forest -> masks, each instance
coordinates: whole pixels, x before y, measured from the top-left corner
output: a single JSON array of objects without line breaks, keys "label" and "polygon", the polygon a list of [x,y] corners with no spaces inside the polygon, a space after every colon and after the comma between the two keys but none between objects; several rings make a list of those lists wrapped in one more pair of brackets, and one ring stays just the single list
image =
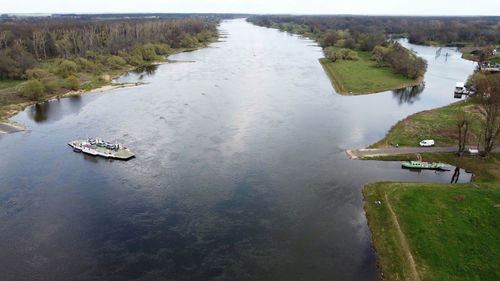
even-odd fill
[{"label": "forest", "polygon": [[372,52],[372,60],[376,61],[376,66],[381,67],[387,67],[391,68],[393,73],[402,75],[407,78],[416,79],[420,77],[425,73],[427,66],[427,62],[406,49],[396,42],[391,42],[381,26],[384,22],[383,18],[375,17],[364,17],[318,16],[261,16],[251,18],[248,20],[258,25],[276,28],[296,34],[300,34],[311,38],[317,41],[324,49],[325,56],[334,62],[338,60],[359,60],[358,52]]},{"label": "forest", "polygon": [[286,30],[288,24],[298,25],[304,27],[302,31],[320,36],[323,40],[327,39],[319,34],[325,35],[331,30],[348,30],[356,43],[360,37],[367,34],[376,38],[381,35],[408,38],[410,43],[419,44],[436,44],[450,46],[461,46],[468,44],[479,46],[500,44],[500,16],[470,17],[449,17],[383,16],[308,16],[275,16],[271,15],[253,17],[249,20],[259,25],[266,26],[275,25],[279,28]]},{"label": "forest", "polygon": [[26,70],[35,66],[38,62],[56,58],[60,59],[73,60],[80,67],[87,67],[90,60],[102,59],[119,64],[141,65],[145,61],[153,60],[156,55],[166,55],[170,48],[192,48],[217,36],[216,21],[206,21],[201,18],[185,18],[181,19],[141,19],[97,21],[71,21],[53,20],[0,22],[0,79],[26,79]]}]

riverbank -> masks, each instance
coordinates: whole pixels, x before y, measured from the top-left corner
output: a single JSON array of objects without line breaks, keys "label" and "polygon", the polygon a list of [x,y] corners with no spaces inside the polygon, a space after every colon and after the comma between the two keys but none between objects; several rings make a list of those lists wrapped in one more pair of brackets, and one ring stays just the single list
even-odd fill
[{"label": "riverbank", "polygon": [[[95,93],[103,92],[108,91],[119,88],[142,85],[145,83],[124,83],[122,84],[111,84],[89,90],[70,91],[64,94],[53,97],[44,101],[35,101],[16,104],[14,105],[16,108],[8,112],[9,118],[17,114],[22,111],[27,107],[38,103],[45,102],[56,99]],[[5,121],[0,121],[0,134],[17,132],[26,130],[26,126],[12,120],[7,120]]]},{"label": "riverbank", "polygon": [[337,93],[343,95],[362,95],[376,93],[385,91],[411,87],[420,85],[423,81],[423,76],[413,79],[407,78],[402,75],[394,74],[389,67],[377,67],[374,61],[370,60],[371,56],[369,52],[362,52],[358,51],[359,60],[338,60],[334,62],[327,58],[318,59]]},{"label": "riverbank", "polygon": [[[379,267],[385,280],[495,280],[499,278],[495,267],[499,264],[500,241],[497,234],[500,229],[500,154],[494,152],[489,159],[458,157],[451,153],[431,153],[423,155],[424,161],[439,161],[462,167],[473,172],[475,182],[464,184],[379,182],[366,185],[363,190],[366,214],[374,245],[379,257]],[[413,159],[415,155],[401,155],[396,156],[372,158],[379,160],[402,160]],[[374,201],[382,201],[375,205]]]},{"label": "riverbank", "polygon": [[[145,83],[126,83],[116,84],[111,81],[134,69],[129,66],[125,66],[120,69],[115,69],[109,74],[103,74],[98,77],[95,75],[89,75],[85,73],[78,75],[84,78],[88,83],[84,85],[78,90],[71,90],[61,91],[54,94],[46,95],[43,99],[34,101],[26,98],[21,95],[22,87],[25,82],[19,81],[1,81],[8,86],[0,88],[0,96],[2,103],[0,106],[0,134],[9,133],[26,130],[25,126],[9,119],[25,109],[27,107],[39,103],[61,98],[108,91],[119,88],[126,87],[137,86]],[[194,48],[183,48],[173,49],[170,54],[152,62],[147,65],[159,65],[171,63],[191,62],[193,61],[183,61],[169,60],[168,57],[172,55],[184,52],[191,52],[200,49],[209,47],[207,43]],[[215,42],[217,38],[213,38],[209,43]]]},{"label": "riverbank", "polygon": [[457,114],[464,112],[469,115],[470,123],[467,141],[466,145],[478,145],[479,136],[481,135],[481,109],[473,102],[469,100],[455,102],[449,105],[434,109],[416,113],[396,123],[389,131],[383,139],[369,146],[368,148],[382,148],[397,144],[401,147],[409,146],[410,147],[415,147],[419,146],[419,142],[424,139],[434,139],[436,146],[448,146],[457,145],[458,141],[458,131],[456,126]]}]

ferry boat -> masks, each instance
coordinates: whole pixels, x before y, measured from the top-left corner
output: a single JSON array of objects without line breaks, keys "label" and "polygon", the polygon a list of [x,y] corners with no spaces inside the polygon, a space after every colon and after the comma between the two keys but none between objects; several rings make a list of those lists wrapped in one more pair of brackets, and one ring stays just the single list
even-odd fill
[{"label": "ferry boat", "polygon": [[443,169],[446,165],[447,164],[437,162],[433,162],[415,161],[409,161],[407,162],[403,162],[402,165],[403,168],[420,169]]},{"label": "ferry boat", "polygon": [[87,140],[75,140],[68,143],[68,145],[72,147],[75,152],[82,152],[86,154],[108,158],[126,160],[136,156],[130,151],[127,147],[122,145],[123,144],[107,142],[102,139],[98,138],[94,139],[89,137]]}]

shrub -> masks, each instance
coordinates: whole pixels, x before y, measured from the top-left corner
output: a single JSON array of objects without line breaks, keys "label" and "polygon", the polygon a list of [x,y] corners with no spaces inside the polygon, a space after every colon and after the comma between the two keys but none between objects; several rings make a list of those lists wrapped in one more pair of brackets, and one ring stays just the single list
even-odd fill
[{"label": "shrub", "polygon": [[146,44],[141,48],[142,50],[142,58],[146,61],[151,61],[155,59],[156,59],[156,57],[155,46],[152,44]]},{"label": "shrub", "polygon": [[59,89],[56,79],[52,77],[47,77],[41,80],[41,81],[47,93],[51,93],[54,92]]},{"label": "shrub", "polygon": [[347,60],[358,60],[359,58],[359,57],[357,52],[353,50],[349,50],[346,55],[345,58]]},{"label": "shrub", "polygon": [[28,80],[25,85],[23,91],[23,96],[27,97],[33,100],[42,100],[45,95],[45,89],[43,85],[40,81],[36,80]]},{"label": "shrub", "polygon": [[192,48],[197,46],[198,45],[198,41],[197,38],[187,33],[182,33],[178,38],[179,43],[181,47],[188,48]]},{"label": "shrub", "polygon": [[26,77],[30,80],[41,80],[46,77],[50,75],[49,71],[44,69],[38,68],[32,68],[34,69],[30,69],[26,70]]},{"label": "shrub", "polygon": [[66,87],[69,89],[74,90],[78,90],[80,87],[81,86],[79,81],[77,77],[73,75],[70,75],[66,80]]},{"label": "shrub", "polygon": [[155,52],[158,55],[167,55],[169,53],[170,47],[169,45],[165,44],[154,44]]},{"label": "shrub", "polygon": [[116,69],[120,69],[124,64],[125,66],[126,62],[122,57],[116,56],[111,56],[107,58],[107,62],[111,68]]},{"label": "shrub", "polygon": [[137,66],[143,64],[143,60],[142,49],[140,46],[135,46],[132,51],[132,54],[128,57],[127,58],[127,63],[132,65]]},{"label": "shrub", "polygon": [[63,77],[67,77],[73,74],[77,71],[77,65],[75,62],[68,60],[63,60],[59,65],[57,69],[57,73]]},{"label": "shrub", "polygon": [[87,59],[80,57],[78,58],[77,58],[75,62],[76,62],[77,66],[79,71],[85,70],[90,68],[92,63],[87,60]]}]

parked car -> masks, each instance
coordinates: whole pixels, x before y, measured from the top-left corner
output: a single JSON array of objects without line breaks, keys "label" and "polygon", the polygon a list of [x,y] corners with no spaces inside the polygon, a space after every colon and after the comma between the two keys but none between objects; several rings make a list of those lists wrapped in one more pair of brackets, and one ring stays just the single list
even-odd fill
[{"label": "parked car", "polygon": [[418,144],[423,147],[434,146],[435,144],[434,140],[423,140]]},{"label": "parked car", "polygon": [[468,150],[469,153],[472,154],[478,154],[479,152],[479,148],[476,146],[470,146]]}]

